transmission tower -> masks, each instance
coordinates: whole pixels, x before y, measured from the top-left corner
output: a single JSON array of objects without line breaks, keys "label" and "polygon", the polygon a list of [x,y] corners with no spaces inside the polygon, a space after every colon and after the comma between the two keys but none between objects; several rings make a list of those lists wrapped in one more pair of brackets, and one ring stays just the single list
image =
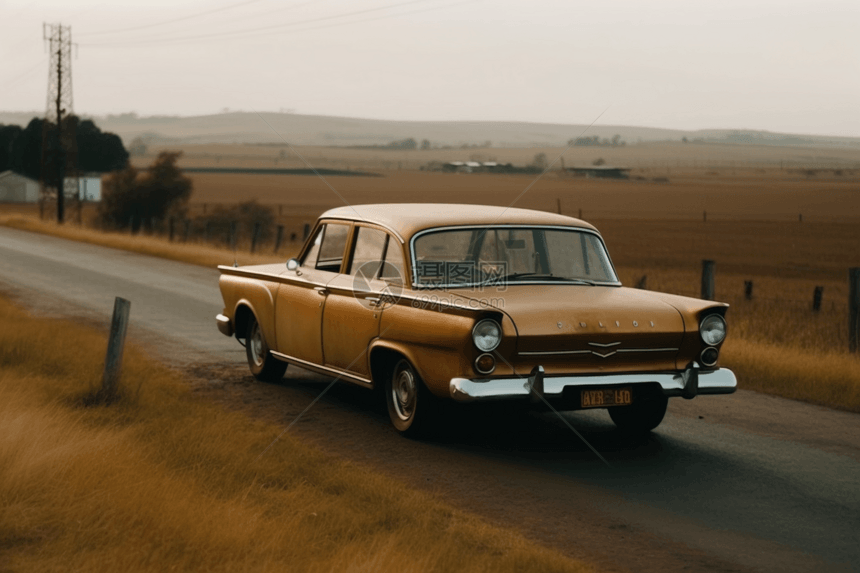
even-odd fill
[{"label": "transmission tower", "polygon": [[65,201],[67,196],[75,200],[79,219],[80,213],[79,188],[77,178],[77,152],[75,128],[75,122],[69,120],[73,107],[71,63],[72,44],[71,39],[71,27],[58,24],[43,24],[43,37],[50,55],[46,112],[43,128],[41,178],[40,211],[43,215],[48,200],[55,196],[57,221],[63,224],[65,216]]}]

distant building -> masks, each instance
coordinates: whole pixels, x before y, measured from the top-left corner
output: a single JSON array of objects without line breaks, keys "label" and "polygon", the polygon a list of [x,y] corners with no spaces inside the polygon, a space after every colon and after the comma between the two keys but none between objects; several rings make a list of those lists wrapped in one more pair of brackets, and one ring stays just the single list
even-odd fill
[{"label": "distant building", "polygon": [[630,168],[614,167],[601,165],[599,166],[577,167],[571,167],[566,169],[567,172],[573,175],[581,177],[594,178],[628,179]]},{"label": "distant building", "polygon": [[101,176],[98,174],[88,174],[78,177],[78,187],[80,195],[81,201],[101,202]]},{"label": "distant building", "polygon": [[443,165],[443,170],[448,172],[469,173],[487,172],[500,171],[504,166],[497,162],[489,161],[482,162],[474,161],[452,161]]},{"label": "distant building", "polygon": [[36,203],[39,199],[39,182],[9,170],[0,173],[0,202]]}]

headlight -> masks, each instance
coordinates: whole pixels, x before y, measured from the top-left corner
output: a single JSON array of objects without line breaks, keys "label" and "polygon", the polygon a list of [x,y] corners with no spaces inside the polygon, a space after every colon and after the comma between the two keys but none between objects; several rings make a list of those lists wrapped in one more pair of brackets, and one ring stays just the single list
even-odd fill
[{"label": "headlight", "polygon": [[704,318],[700,325],[700,335],[703,341],[710,346],[714,346],[719,344],[725,339],[726,333],[726,322],[720,315],[712,314]]},{"label": "headlight", "polygon": [[489,319],[484,319],[477,323],[473,329],[472,335],[475,346],[483,352],[489,352],[495,349],[501,343],[501,329],[499,325],[496,321]]}]

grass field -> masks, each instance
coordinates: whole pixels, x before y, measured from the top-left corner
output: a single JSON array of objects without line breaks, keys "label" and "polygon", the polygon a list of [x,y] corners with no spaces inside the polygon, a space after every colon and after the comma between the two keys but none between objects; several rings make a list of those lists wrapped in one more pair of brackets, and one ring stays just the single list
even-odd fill
[{"label": "grass field", "polygon": [[[381,475],[324,454],[286,435],[258,459],[282,428],[255,421],[195,397],[179,375],[154,362],[134,347],[127,348],[123,370],[123,399],[110,406],[84,406],[98,381],[106,342],[104,335],[79,325],[30,316],[0,298],[0,510],[0,568],[4,571],[337,571],[591,571],[587,567],[465,513]],[[56,340],[72,340],[76,343],[56,345]]]}]

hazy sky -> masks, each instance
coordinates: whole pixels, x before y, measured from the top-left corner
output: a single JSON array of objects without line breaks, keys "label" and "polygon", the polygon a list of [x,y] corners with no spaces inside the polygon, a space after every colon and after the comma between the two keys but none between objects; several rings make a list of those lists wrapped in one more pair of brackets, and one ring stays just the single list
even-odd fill
[{"label": "hazy sky", "polygon": [[44,110],[49,64],[42,39],[42,21],[69,24],[79,52],[73,63],[74,105],[77,113],[208,114],[224,110],[293,111],[297,113],[403,120],[491,120],[589,124],[606,109],[598,123],[689,129],[731,127],[860,137],[860,1],[643,1],[336,0],[146,0],[0,0],[0,111]]}]

